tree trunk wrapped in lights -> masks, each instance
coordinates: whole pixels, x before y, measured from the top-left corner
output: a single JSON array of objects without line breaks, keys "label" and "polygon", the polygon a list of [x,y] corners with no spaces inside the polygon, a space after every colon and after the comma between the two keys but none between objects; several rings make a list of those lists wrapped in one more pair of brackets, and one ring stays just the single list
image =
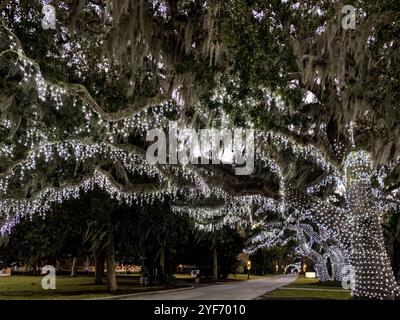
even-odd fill
[{"label": "tree trunk wrapped in lights", "polygon": [[351,263],[354,268],[355,274],[355,285],[354,296],[359,297],[386,299],[399,295],[399,288],[394,277],[389,258],[386,251],[381,218],[382,210],[377,203],[371,191],[370,179],[365,180],[359,177],[354,177],[351,180],[346,196],[349,209],[352,215],[351,219],[348,223],[348,231],[351,235]]},{"label": "tree trunk wrapped in lights", "polygon": [[341,181],[347,180],[347,185],[341,184],[341,192],[344,198],[345,208],[336,207],[312,198],[310,195],[293,190],[287,192],[290,205],[296,207],[300,204],[305,215],[330,232],[332,237],[337,240],[355,272],[355,288],[352,294],[356,297],[386,299],[399,295],[399,288],[395,280],[386,250],[383,236],[382,219],[384,211],[391,209],[379,196],[380,194],[371,184],[372,177],[374,173],[370,155],[365,152],[352,152],[345,162],[345,174]]}]

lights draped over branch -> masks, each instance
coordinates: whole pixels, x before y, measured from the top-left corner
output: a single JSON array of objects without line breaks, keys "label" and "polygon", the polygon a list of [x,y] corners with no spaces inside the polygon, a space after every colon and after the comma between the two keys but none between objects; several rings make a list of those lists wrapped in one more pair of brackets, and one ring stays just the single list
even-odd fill
[{"label": "lights draped over branch", "polygon": [[224,203],[218,205],[208,206],[202,203],[187,205],[175,205],[172,207],[173,211],[179,214],[188,214],[195,222],[196,228],[203,231],[213,232],[219,230],[225,226],[233,228],[237,226],[254,228],[254,218],[261,212],[269,211],[282,213],[284,210],[282,203],[259,195],[234,196],[224,193],[220,195]]},{"label": "lights draped over branch", "polygon": [[[341,279],[343,266],[350,263],[356,270],[354,296],[383,299],[400,294],[385,250],[381,224],[385,213],[398,208],[397,189],[387,192],[386,179],[398,165],[398,160],[376,169],[368,151],[357,150],[354,137],[355,123],[349,124],[348,129],[351,139],[351,151],[336,143],[333,149],[346,159],[341,163],[334,163],[319,146],[303,143],[289,133],[296,131],[294,127],[287,132],[269,131],[256,131],[256,159],[264,172],[276,179],[278,185],[267,192],[263,187],[255,194],[248,194],[244,187],[241,194],[234,194],[227,185],[226,179],[215,170],[192,166],[149,165],[145,159],[143,149],[128,142],[131,137],[142,137],[153,127],[167,127],[170,114],[178,118],[179,127],[189,124],[195,127],[195,121],[186,114],[177,87],[172,96],[140,108],[129,106],[123,112],[106,113],[83,85],[50,82],[43,76],[37,63],[27,57],[14,33],[1,21],[0,36],[6,34],[9,48],[0,53],[0,61],[8,61],[11,66],[8,71],[21,75],[18,87],[22,92],[35,91],[38,97],[23,110],[24,124],[16,117],[10,97],[4,98],[0,116],[0,130],[7,137],[0,142],[1,173],[0,178],[0,235],[4,236],[23,218],[50,211],[53,204],[76,198],[83,192],[99,188],[118,201],[133,205],[152,203],[155,199],[171,201],[173,211],[179,214],[188,214],[200,230],[214,232],[225,226],[235,227],[240,226],[255,232],[245,252],[252,253],[261,248],[297,242],[296,254],[309,257],[314,263],[321,280]],[[320,179],[304,188],[296,186],[293,165],[299,160],[306,160],[323,172]],[[208,119],[211,126],[226,128],[234,122],[221,110],[217,110],[214,121]],[[44,122],[48,113],[58,114],[49,126]],[[327,269],[328,258],[334,269],[330,275]],[[271,216],[278,216],[278,221],[270,222]],[[72,117],[77,121],[67,122]],[[53,176],[52,180],[42,178]],[[377,185],[371,183],[376,178]]]}]

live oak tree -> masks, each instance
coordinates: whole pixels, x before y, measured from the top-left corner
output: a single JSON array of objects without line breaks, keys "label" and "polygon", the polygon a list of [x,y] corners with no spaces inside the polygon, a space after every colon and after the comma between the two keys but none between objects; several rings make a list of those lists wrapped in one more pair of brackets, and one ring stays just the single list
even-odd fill
[{"label": "live oak tree", "polygon": [[[387,298],[400,294],[384,246],[381,222],[398,208],[398,118],[399,106],[398,1],[388,0],[372,3],[368,1],[353,1],[356,11],[356,30],[345,30],[341,23],[343,2],[297,1],[136,1],[132,0],[94,1],[54,1],[58,18],[56,31],[41,29],[41,4],[37,1],[5,1],[1,6],[0,61],[1,114],[0,149],[2,233],[7,233],[23,216],[49,211],[52,203],[79,196],[79,191],[87,191],[97,186],[119,200],[139,206],[167,196],[175,200],[198,203],[210,198],[226,206],[224,223],[232,225],[249,222],[240,218],[250,202],[281,213],[297,209],[302,219],[310,219],[336,242],[355,269],[357,286],[353,293],[356,297]],[[256,171],[249,177],[236,177],[229,166],[150,166],[144,158],[145,136],[149,128],[167,125],[167,120],[177,120],[178,128],[189,127],[197,129],[208,127],[250,126],[256,129]],[[197,215],[204,213],[204,206],[191,211]]]},{"label": "live oak tree", "polygon": [[[0,256],[2,261],[9,264],[13,262],[22,262],[26,265],[35,267],[44,263],[56,266],[58,261],[71,257],[83,258],[90,257],[95,261],[95,284],[101,284],[104,277],[105,262],[106,258],[121,262],[125,264],[140,264],[140,257],[144,255],[147,259],[143,262],[149,270],[158,269],[157,283],[164,283],[168,274],[172,273],[177,263],[188,262],[192,259],[192,253],[185,249],[184,254],[174,257],[181,247],[191,247],[190,238],[194,231],[192,225],[188,219],[172,213],[167,202],[144,206],[140,208],[134,206],[130,207],[111,200],[103,193],[96,190],[82,195],[79,199],[67,201],[52,207],[52,212],[43,216],[36,215],[31,218],[22,219],[9,234],[0,240]],[[107,273],[107,285],[113,284],[116,290],[116,274]],[[164,245],[164,255],[163,260],[160,253],[160,244]],[[196,255],[202,254],[200,248],[196,248]],[[110,250],[113,256],[108,257]]]}]

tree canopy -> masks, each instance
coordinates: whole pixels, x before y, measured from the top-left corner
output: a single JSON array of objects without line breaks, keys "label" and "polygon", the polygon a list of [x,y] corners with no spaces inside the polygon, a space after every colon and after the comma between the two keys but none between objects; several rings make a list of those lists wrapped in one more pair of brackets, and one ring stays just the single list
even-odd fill
[{"label": "tree canopy", "polygon": [[[382,222],[398,209],[399,111],[399,2],[395,0],[372,1],[259,1],[91,0],[52,1],[56,14],[56,30],[42,28],[42,1],[8,0],[1,3],[0,56],[0,208],[2,223],[1,233],[6,234],[23,218],[48,212],[54,204],[78,197],[83,193],[98,187],[114,198],[129,205],[142,206],[169,199],[175,212],[189,214],[199,227],[214,231],[227,225],[233,227],[244,225],[255,230],[255,241],[267,246],[283,237],[296,238],[301,244],[321,245],[320,253],[303,246],[300,251],[323,261],[334,256],[339,268],[349,263],[355,268],[356,282],[355,297],[385,298],[400,294],[384,246]],[[178,130],[187,127],[195,129],[244,127],[254,129],[256,168],[250,176],[236,176],[230,165],[150,165],[145,158],[146,134],[154,127],[168,128],[169,121],[176,121]],[[347,30],[341,26],[343,5],[353,5],[356,13],[356,28]],[[277,213],[279,223],[272,221]]]}]

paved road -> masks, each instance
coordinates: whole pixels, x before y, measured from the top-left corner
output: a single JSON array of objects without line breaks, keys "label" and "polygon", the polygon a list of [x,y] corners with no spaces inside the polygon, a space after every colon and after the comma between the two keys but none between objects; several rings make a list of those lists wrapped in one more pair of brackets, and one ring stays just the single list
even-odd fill
[{"label": "paved road", "polygon": [[186,290],[153,294],[149,294],[137,295],[124,298],[124,300],[252,300],[265,293],[290,283],[296,279],[298,275],[280,275],[269,278],[246,281],[239,281],[234,283],[224,284],[218,284]]}]

